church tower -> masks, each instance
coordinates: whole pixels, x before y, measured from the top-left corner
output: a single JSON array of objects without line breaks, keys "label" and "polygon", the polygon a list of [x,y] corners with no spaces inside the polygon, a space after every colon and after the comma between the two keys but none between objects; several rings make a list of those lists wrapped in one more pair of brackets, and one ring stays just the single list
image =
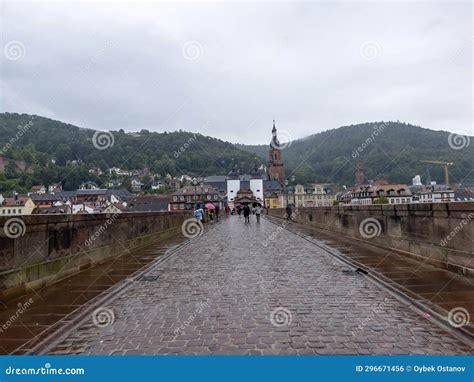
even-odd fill
[{"label": "church tower", "polygon": [[270,180],[277,180],[283,186],[285,183],[283,163],[282,161],[281,154],[280,144],[277,137],[277,130],[275,126],[275,120],[273,120],[272,138],[270,143],[269,158],[268,175]]}]

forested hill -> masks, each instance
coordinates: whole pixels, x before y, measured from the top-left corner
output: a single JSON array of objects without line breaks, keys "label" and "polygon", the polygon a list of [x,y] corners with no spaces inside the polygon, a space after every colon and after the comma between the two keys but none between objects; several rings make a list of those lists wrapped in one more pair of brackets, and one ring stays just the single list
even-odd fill
[{"label": "forested hill", "polygon": [[[443,170],[441,166],[421,163],[420,160],[433,160],[455,162],[449,169],[452,183],[474,181],[474,137],[457,136],[441,131],[435,131],[399,122],[375,122],[341,127],[312,135],[303,139],[296,140],[281,151],[287,175],[293,171],[298,182],[312,181],[331,182],[352,186],[354,182],[354,165],[357,158],[364,161],[366,180],[383,178],[391,182],[411,183],[411,179],[418,174],[422,176],[422,181],[426,180],[428,170],[432,179],[440,183],[444,182]],[[238,145],[238,147],[267,158],[269,145],[254,146]],[[291,127],[285,130],[291,131]]]},{"label": "forested hill", "polygon": [[[244,172],[248,172],[257,162],[267,162],[269,145],[254,146],[236,145],[210,137],[183,131],[159,133],[144,130],[134,133],[127,133],[122,130],[112,131],[110,135],[100,134],[94,138],[95,130],[82,128],[38,116],[10,113],[0,113],[0,157],[22,160],[32,164],[33,172],[17,174],[6,172],[0,175],[0,192],[14,189],[20,192],[28,191],[32,184],[46,184],[63,180],[64,189],[74,189],[86,180],[92,180],[103,186],[103,179],[89,175],[89,169],[100,167],[103,171],[113,166],[128,170],[148,168],[153,172],[163,176],[167,174],[175,175],[186,174],[194,176],[228,173],[234,163]],[[331,182],[352,187],[354,180],[354,166],[356,159],[362,159],[365,166],[366,180],[383,178],[391,182],[410,183],[412,177],[419,174],[425,182],[428,170],[432,179],[442,183],[444,178],[441,166],[421,163],[420,160],[436,160],[454,162],[450,169],[451,183],[474,181],[474,137],[457,137],[441,131],[434,131],[399,122],[378,122],[347,126],[319,133],[293,142],[282,150],[286,176],[295,173],[297,182]]]},{"label": "forested hill", "polygon": [[[15,187],[21,190],[27,188],[30,182],[46,184],[65,178],[65,189],[73,189],[88,178],[88,169],[99,167],[104,170],[113,166],[128,170],[148,167],[152,171],[163,176],[167,174],[175,175],[184,174],[195,176],[228,173],[232,167],[232,161],[244,169],[252,169],[255,165],[255,156],[236,147],[231,143],[210,137],[188,132],[173,132],[157,133],[144,130],[134,133],[127,133],[122,130],[112,131],[111,135],[101,134],[94,136],[95,130],[83,128],[39,116],[11,113],[0,113],[0,157],[23,160],[34,165],[34,177]],[[56,164],[50,164],[53,158]],[[74,168],[70,167],[73,160]],[[29,177],[25,173],[24,178]]]}]

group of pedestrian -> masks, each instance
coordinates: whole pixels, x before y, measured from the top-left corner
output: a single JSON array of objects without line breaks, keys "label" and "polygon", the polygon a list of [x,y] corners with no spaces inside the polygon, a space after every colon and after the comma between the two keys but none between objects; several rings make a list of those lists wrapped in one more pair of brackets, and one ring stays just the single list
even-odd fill
[{"label": "group of pedestrian", "polygon": [[[246,223],[250,223],[250,215],[254,213],[258,224],[263,213],[263,209],[260,204],[256,204],[256,205],[252,207],[248,204],[242,205],[244,206],[239,205],[231,209],[229,206],[225,205],[225,212],[226,216],[233,215],[237,214],[240,218],[243,215]],[[219,220],[219,206],[212,206],[215,208],[206,208],[207,206],[206,204],[203,209],[200,204],[196,204],[194,212],[194,216],[196,220],[204,224],[206,220],[212,223]]]},{"label": "group of pedestrian", "polygon": [[196,220],[204,224],[206,220],[212,223],[219,220],[219,214],[220,210],[219,206],[212,206],[215,208],[207,208],[203,209],[200,204],[196,204],[194,212],[194,216]]},{"label": "group of pedestrian", "polygon": [[[246,203],[241,210],[243,213],[245,219],[245,223],[250,223],[250,215],[251,213],[255,215],[258,224],[260,222],[260,218],[263,210],[259,203],[255,207],[251,208]],[[240,212],[239,215],[240,217]]]}]

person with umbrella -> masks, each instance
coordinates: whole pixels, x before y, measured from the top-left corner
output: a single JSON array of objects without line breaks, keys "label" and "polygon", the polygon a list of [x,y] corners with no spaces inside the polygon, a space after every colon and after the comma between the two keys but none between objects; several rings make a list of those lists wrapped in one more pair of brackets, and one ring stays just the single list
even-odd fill
[{"label": "person with umbrella", "polygon": [[214,219],[214,212],[215,208],[214,204],[210,203],[207,203],[206,202],[205,207],[208,211],[208,214],[210,222],[213,223]]}]

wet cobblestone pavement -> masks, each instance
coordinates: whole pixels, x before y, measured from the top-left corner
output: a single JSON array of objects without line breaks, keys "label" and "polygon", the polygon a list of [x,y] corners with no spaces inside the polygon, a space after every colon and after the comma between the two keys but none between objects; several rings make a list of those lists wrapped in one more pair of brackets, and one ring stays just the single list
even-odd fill
[{"label": "wet cobblestone pavement", "polygon": [[349,273],[347,267],[304,239],[265,220],[258,225],[253,218],[250,224],[244,224],[243,218],[231,217],[206,234],[195,239],[190,246],[170,258],[150,274],[148,281],[134,281],[126,292],[106,306],[100,307],[90,321],[74,330],[49,353],[56,354],[368,354],[466,354],[471,352],[471,348],[398,300],[387,291],[370,282],[364,275]]}]

